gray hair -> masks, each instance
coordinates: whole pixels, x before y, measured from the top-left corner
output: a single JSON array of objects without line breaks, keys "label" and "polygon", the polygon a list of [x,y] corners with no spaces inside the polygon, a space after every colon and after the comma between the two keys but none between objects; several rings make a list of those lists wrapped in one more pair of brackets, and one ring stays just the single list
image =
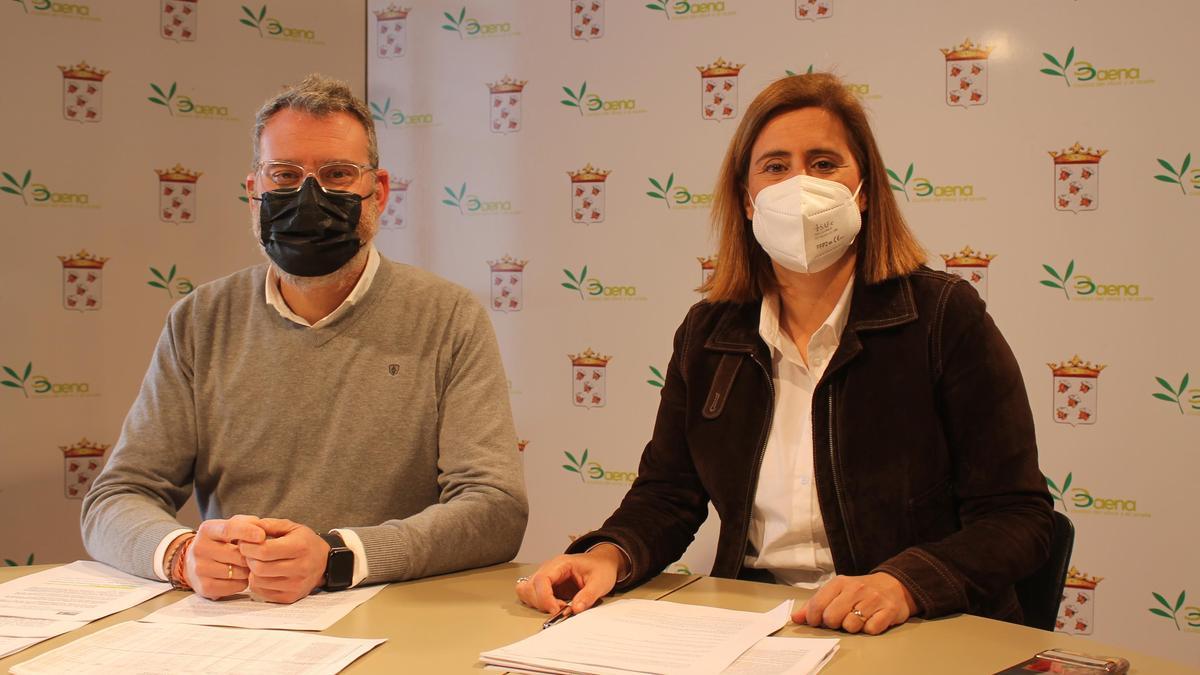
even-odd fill
[{"label": "gray hair", "polygon": [[282,109],[292,109],[317,117],[321,117],[340,112],[348,113],[359,121],[367,132],[368,142],[369,165],[377,168],[379,159],[377,138],[372,114],[362,100],[356,98],[347,83],[314,72],[298,84],[289,86],[263,104],[256,114],[253,132],[253,168],[257,168],[260,158],[260,143],[262,132],[268,120]]}]

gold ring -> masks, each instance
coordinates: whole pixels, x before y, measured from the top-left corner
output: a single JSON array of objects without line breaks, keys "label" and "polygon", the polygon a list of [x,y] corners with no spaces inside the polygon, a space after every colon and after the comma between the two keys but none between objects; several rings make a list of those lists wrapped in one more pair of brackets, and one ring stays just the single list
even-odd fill
[{"label": "gold ring", "polygon": [[865,622],[868,617],[863,614],[859,609],[855,608],[851,610],[851,614],[855,615],[857,617]]},{"label": "gold ring", "polygon": [[227,579],[233,579],[233,568],[232,564],[227,564]]}]

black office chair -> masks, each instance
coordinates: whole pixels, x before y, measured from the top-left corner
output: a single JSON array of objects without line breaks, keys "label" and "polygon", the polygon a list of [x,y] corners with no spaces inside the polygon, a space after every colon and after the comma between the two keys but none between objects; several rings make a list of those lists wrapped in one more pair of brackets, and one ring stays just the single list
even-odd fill
[{"label": "black office chair", "polygon": [[1054,630],[1074,542],[1074,527],[1069,518],[1058,511],[1053,511],[1053,530],[1049,559],[1032,575],[1016,583],[1015,588],[1024,616],[1024,625],[1050,631]]}]

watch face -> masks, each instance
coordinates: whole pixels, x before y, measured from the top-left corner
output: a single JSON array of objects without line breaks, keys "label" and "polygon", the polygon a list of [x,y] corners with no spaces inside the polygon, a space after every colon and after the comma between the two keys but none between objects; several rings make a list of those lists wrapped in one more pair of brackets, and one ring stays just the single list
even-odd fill
[{"label": "watch face", "polygon": [[327,561],[325,581],[322,588],[328,591],[341,590],[349,587],[353,579],[354,563],[354,552],[347,548],[332,548]]}]

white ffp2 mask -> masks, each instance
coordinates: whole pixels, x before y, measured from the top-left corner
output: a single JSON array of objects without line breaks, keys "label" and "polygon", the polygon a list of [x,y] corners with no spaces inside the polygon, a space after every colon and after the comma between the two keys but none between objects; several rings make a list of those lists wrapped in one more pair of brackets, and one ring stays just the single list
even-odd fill
[{"label": "white ffp2 mask", "polygon": [[762,189],[752,201],[753,207],[752,227],[755,238],[773,261],[790,270],[801,273],[820,272],[835,263],[853,243],[861,228],[861,215],[856,200],[862,182],[852,195],[848,188],[840,183],[806,175],[799,175]]}]

